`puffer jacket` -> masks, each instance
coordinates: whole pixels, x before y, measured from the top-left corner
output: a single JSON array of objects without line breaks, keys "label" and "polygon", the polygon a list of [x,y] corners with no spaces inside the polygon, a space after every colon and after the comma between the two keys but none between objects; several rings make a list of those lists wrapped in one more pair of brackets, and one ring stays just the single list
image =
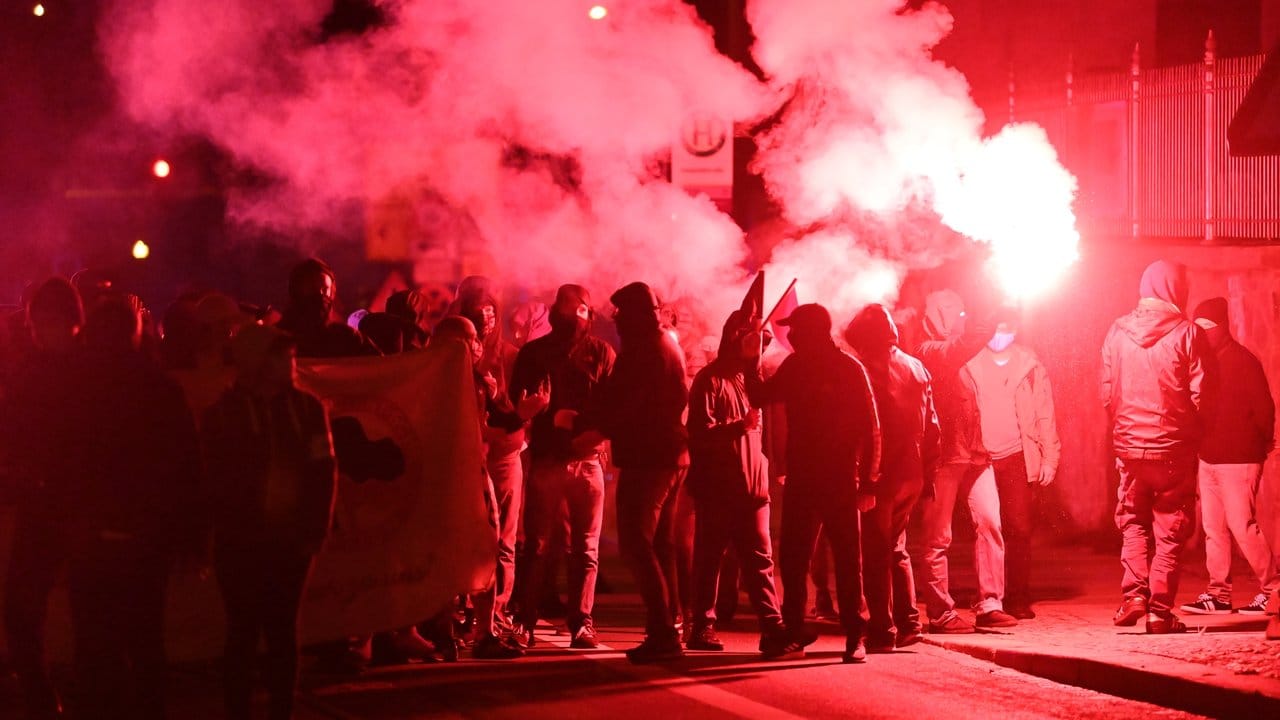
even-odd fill
[{"label": "puffer jacket", "polygon": [[930,294],[926,300],[924,327],[927,339],[921,343],[915,354],[924,364],[932,379],[934,396],[941,433],[940,464],[961,463],[986,463],[989,458],[982,441],[980,421],[974,384],[964,367],[989,341],[994,331],[992,324],[985,319],[964,323],[964,307],[959,295],[952,291],[944,290]]},{"label": "puffer jacket", "polygon": [[1144,298],[1135,310],[1114,322],[1102,346],[1101,399],[1112,421],[1114,451],[1120,459],[1160,459],[1195,455],[1203,433],[1201,414],[1206,407],[1206,376],[1210,369],[1210,353],[1201,330],[1188,320],[1170,303],[1154,298]]}]

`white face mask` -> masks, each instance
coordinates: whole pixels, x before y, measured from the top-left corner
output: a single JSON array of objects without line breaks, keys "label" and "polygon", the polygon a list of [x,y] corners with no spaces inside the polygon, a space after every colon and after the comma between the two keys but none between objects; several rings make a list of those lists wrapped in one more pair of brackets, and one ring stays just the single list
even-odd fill
[{"label": "white face mask", "polygon": [[997,353],[1005,351],[1014,341],[1016,334],[1012,332],[996,332],[988,344],[988,348],[992,351]]}]

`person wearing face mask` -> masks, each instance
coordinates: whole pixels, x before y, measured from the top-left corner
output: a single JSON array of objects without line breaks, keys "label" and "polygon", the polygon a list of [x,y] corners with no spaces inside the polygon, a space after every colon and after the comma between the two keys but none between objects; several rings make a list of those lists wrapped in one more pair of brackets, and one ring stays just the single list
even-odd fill
[{"label": "person wearing face mask", "polygon": [[[1195,323],[1203,329],[1217,366],[1212,417],[1199,450],[1198,484],[1205,541],[1209,588],[1194,602],[1183,605],[1181,610],[1195,614],[1238,613],[1260,615],[1267,611],[1268,598],[1280,587],[1279,559],[1259,527],[1258,519],[1274,517],[1276,510],[1261,504],[1260,486],[1265,459],[1274,448],[1275,406],[1264,370],[1256,356],[1231,336],[1226,298],[1216,297],[1203,302],[1195,309]],[[1260,590],[1249,603],[1233,611],[1231,574],[1233,538],[1259,581]],[[1280,608],[1272,606],[1273,615]]]},{"label": "person wearing face mask", "polygon": [[906,532],[910,517],[926,487],[934,485],[940,448],[940,429],[934,404],[931,377],[921,362],[896,347],[899,339],[895,323],[884,305],[872,304],[862,309],[848,325],[844,336],[865,367],[873,390],[881,428],[881,481],[877,487],[876,507],[863,515],[863,575],[869,615],[868,652],[888,652],[917,643],[923,638],[911,561],[907,548]]},{"label": "person wearing face mask", "polygon": [[356,329],[344,322],[336,322],[333,314],[337,295],[336,276],[331,267],[315,258],[303,261],[294,267],[289,276],[289,302],[277,327],[294,336],[297,343],[297,353],[299,358],[328,358],[379,355],[380,351]]},{"label": "person wearing face mask", "polygon": [[[1211,400],[1213,381],[1212,354],[1202,330],[1184,317],[1188,291],[1185,265],[1157,260],[1142,275],[1137,308],[1114,322],[1102,345],[1101,398],[1112,423],[1113,446],[1120,478],[1115,521],[1124,538],[1121,552],[1123,600],[1112,621],[1118,626],[1133,626],[1144,617],[1147,634],[1183,633],[1188,628],[1172,612],[1178,582],[1180,555],[1194,529],[1197,457]],[[1154,539],[1154,557],[1148,550]]]},{"label": "person wearing face mask", "polygon": [[1061,445],[1057,431],[1051,386],[1045,369],[1031,349],[1017,342],[1015,324],[1001,321],[987,345],[966,366],[976,390],[984,446],[990,455],[1000,501],[1001,527],[1005,543],[1005,610],[1018,619],[1035,618],[1030,591],[1032,513],[1033,488],[1045,488],[1054,481],[1061,454]]},{"label": "person wearing face mask", "polygon": [[676,501],[688,466],[687,433],[683,422],[688,398],[684,360],[676,340],[661,327],[659,299],[646,283],[634,282],[616,291],[610,299],[617,311],[613,319],[622,345],[617,363],[584,417],[582,427],[588,431],[574,443],[582,449],[609,438],[619,472],[617,499],[619,549],[635,577],[647,610],[645,641],[626,652],[632,663],[658,662],[679,657],[684,653],[677,630],[675,522]]},{"label": "person wearing face mask", "polygon": [[774,579],[769,523],[770,501],[766,462],[762,450],[761,411],[751,405],[746,389],[747,357],[755,358],[755,351],[744,351],[744,343],[757,341],[747,315],[741,310],[733,312],[725,323],[717,356],[693,379],[687,425],[690,439],[690,466],[687,484],[695,504],[695,530],[692,577],[693,593],[692,634],[686,645],[691,650],[724,650],[724,646],[715,633],[721,567],[727,549],[732,545],[739,559],[742,582],[757,613],[761,630],[760,651],[770,658],[801,649],[790,641],[782,622]]},{"label": "person wearing face mask", "polygon": [[980,593],[974,607],[977,627],[1010,627],[1019,621],[1004,611],[1005,551],[1000,522],[999,498],[988,452],[982,440],[982,430],[973,379],[966,366],[992,337],[994,326],[984,314],[968,323],[962,298],[952,290],[933,292],[926,299],[923,328],[926,338],[915,351],[932,377],[941,436],[941,452],[932,494],[922,501],[924,545],[923,586],[931,633],[974,633],[976,625],[957,614],[955,601],[950,592],[948,554],[952,539],[952,525],[956,500],[965,499],[975,530],[974,555]]},{"label": "person wearing face mask", "polygon": [[529,428],[531,467],[525,491],[523,576],[515,632],[516,639],[526,647],[533,645],[547,556],[562,503],[568,503],[571,534],[568,567],[570,600],[568,618],[573,648],[590,649],[598,646],[592,618],[604,508],[604,480],[601,443],[575,445],[580,415],[586,410],[614,369],[615,353],[609,345],[590,333],[593,314],[590,295],[583,286],[570,284],[560,287],[550,313],[551,333],[526,343],[518,352],[508,392],[513,402],[545,393],[549,394],[547,407],[533,416]]}]

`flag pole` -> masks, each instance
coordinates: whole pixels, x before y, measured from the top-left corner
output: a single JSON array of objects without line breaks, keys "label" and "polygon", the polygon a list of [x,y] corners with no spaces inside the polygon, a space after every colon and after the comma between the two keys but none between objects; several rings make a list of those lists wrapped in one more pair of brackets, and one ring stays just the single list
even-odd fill
[{"label": "flag pole", "polygon": [[793,278],[792,280],[771,311],[763,320],[762,325],[767,325],[778,310],[785,299],[797,283],[797,279]]}]

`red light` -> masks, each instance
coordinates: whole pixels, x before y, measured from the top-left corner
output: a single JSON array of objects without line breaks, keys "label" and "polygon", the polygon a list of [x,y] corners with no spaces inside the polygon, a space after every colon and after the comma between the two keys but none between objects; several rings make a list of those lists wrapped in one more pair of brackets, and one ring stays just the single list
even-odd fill
[{"label": "red light", "polygon": [[167,178],[171,172],[171,167],[169,163],[163,159],[159,159],[154,162],[152,170],[156,178]]}]

